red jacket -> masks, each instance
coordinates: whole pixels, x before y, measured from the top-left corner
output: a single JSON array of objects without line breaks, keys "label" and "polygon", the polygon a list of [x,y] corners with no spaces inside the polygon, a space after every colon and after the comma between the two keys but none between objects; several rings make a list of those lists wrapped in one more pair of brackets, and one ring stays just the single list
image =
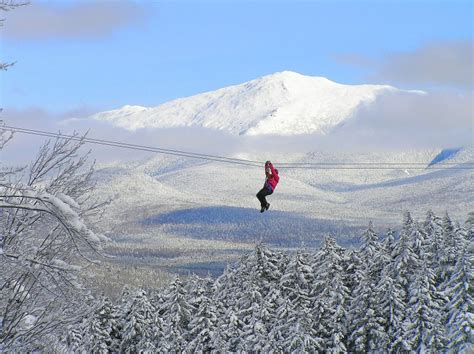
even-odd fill
[{"label": "red jacket", "polygon": [[266,183],[264,184],[268,184],[272,189],[273,190],[275,189],[279,181],[279,176],[277,171],[271,163],[269,163],[265,165],[266,180]]}]

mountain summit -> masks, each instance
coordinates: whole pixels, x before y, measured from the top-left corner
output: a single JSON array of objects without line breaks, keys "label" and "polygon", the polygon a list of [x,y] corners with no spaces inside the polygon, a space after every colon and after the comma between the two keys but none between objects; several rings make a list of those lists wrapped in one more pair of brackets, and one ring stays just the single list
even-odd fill
[{"label": "mountain summit", "polygon": [[189,97],[174,100],[152,108],[137,106],[125,106],[119,109],[95,114],[90,118],[102,121],[107,121],[115,125],[132,131],[143,128],[164,128],[196,126],[221,130],[237,135],[261,135],[265,134],[290,135],[313,133],[326,134],[333,128],[352,116],[359,106],[373,102],[377,96],[383,93],[397,91],[394,87],[383,85],[344,85],[333,82],[323,77],[306,76],[290,71],[283,71],[244,83]]}]

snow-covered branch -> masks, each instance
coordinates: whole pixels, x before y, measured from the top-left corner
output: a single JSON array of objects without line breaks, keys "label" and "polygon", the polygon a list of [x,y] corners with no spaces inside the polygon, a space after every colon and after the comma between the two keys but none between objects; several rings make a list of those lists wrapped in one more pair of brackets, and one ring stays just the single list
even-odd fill
[{"label": "snow-covered branch", "polygon": [[[107,239],[91,227],[91,220],[102,212],[106,202],[92,199],[91,194],[94,187],[93,174],[93,165],[87,163],[87,154],[79,154],[82,140],[59,139],[44,145],[30,167],[22,169],[20,173],[5,174],[0,187],[0,266],[2,270],[0,277],[0,316],[3,322],[0,333],[0,346],[21,345],[25,348],[31,348],[33,342],[59,322],[67,322],[67,318],[63,317],[66,312],[72,315],[81,307],[72,305],[71,301],[83,290],[78,277],[81,263],[91,261],[101,255],[102,243]],[[55,303],[52,308],[49,304],[53,298]]]}]

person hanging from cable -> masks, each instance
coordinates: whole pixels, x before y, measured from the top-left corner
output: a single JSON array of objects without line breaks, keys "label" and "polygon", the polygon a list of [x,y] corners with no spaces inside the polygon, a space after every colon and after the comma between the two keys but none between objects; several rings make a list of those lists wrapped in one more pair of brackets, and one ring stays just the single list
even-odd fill
[{"label": "person hanging from cable", "polygon": [[271,195],[275,189],[279,181],[278,170],[274,168],[273,164],[270,161],[266,161],[265,166],[265,173],[266,177],[264,185],[262,189],[256,195],[261,204],[261,208],[260,212],[263,213],[264,211],[269,209],[270,205],[266,200],[266,196]]}]

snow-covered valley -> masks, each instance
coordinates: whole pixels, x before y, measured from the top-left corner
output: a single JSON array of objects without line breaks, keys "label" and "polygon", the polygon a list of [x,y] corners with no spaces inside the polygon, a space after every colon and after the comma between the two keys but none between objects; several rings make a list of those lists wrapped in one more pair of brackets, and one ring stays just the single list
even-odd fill
[{"label": "snow-covered valley", "polygon": [[[225,268],[226,262],[237,260],[244,251],[261,241],[282,249],[304,246],[312,248],[319,247],[325,236],[332,235],[343,245],[350,247],[358,244],[364,229],[372,220],[377,231],[385,231],[388,227],[397,228],[404,211],[410,210],[415,218],[423,219],[429,209],[442,216],[447,210],[456,220],[464,220],[473,208],[472,188],[474,181],[473,169],[458,169],[473,166],[474,154],[473,149],[461,149],[456,155],[430,166],[430,162],[439,154],[440,150],[432,150],[370,154],[311,153],[298,156],[281,156],[282,160],[312,162],[330,161],[340,163],[349,162],[376,163],[375,167],[386,162],[388,169],[280,169],[281,180],[274,194],[268,198],[271,204],[270,210],[260,215],[258,202],[255,195],[262,185],[264,177],[263,168],[258,168],[231,164],[157,155],[144,161],[125,164],[109,164],[98,170],[99,185],[97,190],[103,198],[114,198],[102,220],[102,227],[115,242],[109,250],[126,264],[134,263],[180,272],[196,271],[203,276],[207,273],[217,274]],[[409,162],[423,162],[423,167],[410,168]],[[246,155],[250,159],[264,160],[264,156]],[[399,164],[403,168],[391,167],[393,163]]]}]

